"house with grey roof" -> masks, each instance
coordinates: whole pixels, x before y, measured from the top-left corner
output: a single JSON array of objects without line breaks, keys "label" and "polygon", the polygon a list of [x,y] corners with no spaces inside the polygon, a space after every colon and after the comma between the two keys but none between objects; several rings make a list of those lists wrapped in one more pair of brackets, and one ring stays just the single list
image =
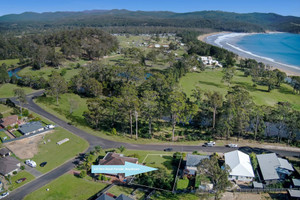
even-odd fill
[{"label": "house with grey roof", "polygon": [[31,134],[44,130],[44,128],[41,122],[39,121],[32,121],[34,122],[30,122],[23,125],[19,127],[19,131],[24,135],[28,135]]},{"label": "house with grey roof", "polygon": [[300,179],[292,179],[292,186],[295,188],[300,188]]},{"label": "house with grey roof", "polygon": [[208,158],[209,160],[209,156],[198,155],[188,154],[187,156],[185,170],[189,175],[196,175],[197,171],[197,167],[200,163],[202,160]]},{"label": "house with grey roof", "polygon": [[97,200],[116,200],[114,198],[104,193],[105,194],[103,194],[96,199]]},{"label": "house with grey roof", "polygon": [[13,157],[7,156],[9,157],[0,158],[0,174],[4,176],[11,175],[12,175],[14,171],[19,171],[20,169],[21,164],[20,161]]},{"label": "house with grey roof", "polygon": [[257,157],[259,168],[259,172],[263,180],[267,185],[270,184],[276,183],[281,180],[283,180],[288,176],[294,171],[293,167],[287,160],[282,158],[278,158],[276,154],[274,153],[268,153],[270,154],[265,154],[257,155]]},{"label": "house with grey roof", "polygon": [[115,199],[118,200],[133,200],[133,199],[123,194],[121,194]]},{"label": "house with grey roof", "polygon": [[10,150],[4,147],[5,148],[1,148],[0,151],[0,157],[6,157],[11,155],[11,154]]}]

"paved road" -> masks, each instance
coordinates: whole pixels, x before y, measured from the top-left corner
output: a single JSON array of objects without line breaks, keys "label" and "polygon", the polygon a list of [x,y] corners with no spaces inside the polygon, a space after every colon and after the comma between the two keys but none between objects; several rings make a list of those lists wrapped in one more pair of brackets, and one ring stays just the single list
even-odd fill
[{"label": "paved road", "polygon": [[[136,144],[132,144],[120,142],[117,142],[105,139],[92,135],[73,126],[53,115],[44,110],[36,104],[33,101],[32,97],[41,95],[44,91],[40,91],[28,96],[28,103],[24,107],[52,121],[63,128],[81,137],[89,142],[90,146],[87,151],[93,150],[95,146],[99,145],[104,148],[113,148],[118,147],[122,145],[128,149],[145,150],[162,150],[167,147],[172,147],[174,151],[193,152],[191,151],[216,152],[225,152],[232,151],[232,149],[225,147],[218,146],[212,147],[208,147],[180,145],[156,145]],[[12,192],[6,199],[21,199],[30,193],[62,175],[70,170],[75,166],[74,164],[75,160],[71,160],[59,167],[27,184],[24,186]],[[244,147],[238,148],[243,151],[248,152],[254,151],[258,153],[265,152],[274,152],[279,154],[283,156],[299,156],[300,154],[299,152],[279,150]],[[16,103],[14,99],[11,99]]]}]

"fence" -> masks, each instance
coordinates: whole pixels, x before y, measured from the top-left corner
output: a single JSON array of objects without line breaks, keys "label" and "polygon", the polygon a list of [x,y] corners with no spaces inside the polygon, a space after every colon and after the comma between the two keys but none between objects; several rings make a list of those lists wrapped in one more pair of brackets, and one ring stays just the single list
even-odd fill
[{"label": "fence", "polygon": [[[250,189],[250,188],[248,189],[236,189],[231,191],[234,192],[239,192],[252,193],[267,192],[277,192],[286,191],[291,188],[261,188],[263,189],[256,188]],[[300,190],[299,188],[294,188],[292,189],[299,190]]]},{"label": "fence", "polygon": [[28,135],[21,136],[13,139],[6,140],[2,140],[2,143],[6,143],[19,140],[35,136],[51,130],[54,130],[52,129],[45,129],[47,130],[43,130],[32,134]]}]

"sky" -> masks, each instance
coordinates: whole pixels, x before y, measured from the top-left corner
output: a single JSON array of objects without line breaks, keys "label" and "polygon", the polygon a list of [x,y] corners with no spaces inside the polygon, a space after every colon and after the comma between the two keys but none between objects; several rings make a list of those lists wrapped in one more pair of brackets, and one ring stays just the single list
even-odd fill
[{"label": "sky", "polygon": [[257,12],[262,12],[267,13],[271,12],[283,15],[287,15],[300,16],[300,0],[0,0],[0,16],[8,14],[17,14],[29,11],[38,12],[72,11],[78,11],[99,9],[102,10],[119,9],[151,11],[161,11],[186,12],[209,10],[217,10],[242,13]]}]

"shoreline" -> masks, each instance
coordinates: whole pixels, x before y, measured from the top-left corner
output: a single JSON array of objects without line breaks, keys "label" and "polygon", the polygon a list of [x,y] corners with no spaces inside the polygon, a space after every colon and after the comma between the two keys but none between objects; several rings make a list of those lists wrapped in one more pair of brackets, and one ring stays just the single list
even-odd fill
[{"label": "shoreline", "polygon": [[278,69],[284,72],[289,76],[300,76],[300,67],[299,69],[293,66],[287,64],[281,63],[269,58],[261,56],[259,56],[251,52],[241,49],[241,48],[234,45],[233,44],[245,35],[257,34],[259,33],[244,33],[224,32],[215,32],[207,34],[201,35],[197,37],[200,41],[216,46],[226,49],[236,54],[241,58],[248,58],[256,60],[257,62],[261,62],[272,67],[272,69]]}]

